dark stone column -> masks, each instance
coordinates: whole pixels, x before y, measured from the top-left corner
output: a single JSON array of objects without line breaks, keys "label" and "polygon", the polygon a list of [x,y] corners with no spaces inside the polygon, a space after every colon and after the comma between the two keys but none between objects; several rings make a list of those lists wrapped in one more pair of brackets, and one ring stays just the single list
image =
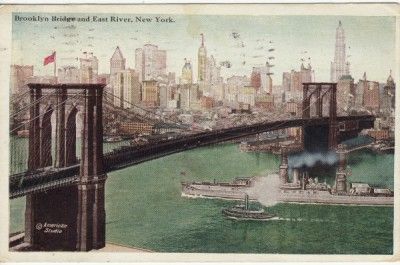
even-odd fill
[{"label": "dark stone column", "polygon": [[93,248],[97,249],[101,248],[105,246],[105,223],[106,219],[105,208],[105,204],[104,199],[106,174],[104,173],[103,162],[103,135],[102,112],[102,108],[103,88],[101,87],[96,89],[96,100],[94,112],[95,113],[94,126],[93,130],[94,132],[94,137],[93,142],[94,148],[93,173],[94,193],[93,216]]},{"label": "dark stone column", "polygon": [[95,86],[85,89],[84,120],[84,125],[82,139],[82,147],[80,179],[78,186],[78,216],[77,233],[78,237],[76,249],[80,251],[88,251],[92,249],[98,249],[105,246],[105,216],[104,189],[106,177],[103,168],[103,136],[102,113],[102,91],[103,87]]},{"label": "dark stone column", "polygon": [[27,194],[26,197],[25,219],[25,231],[24,242],[31,244],[29,245],[34,245],[35,243],[34,236],[35,222],[36,194]]},{"label": "dark stone column", "polygon": [[[30,112],[29,137],[28,169],[28,171],[32,171],[38,169],[40,165],[40,107],[41,89],[29,86],[30,90],[30,105],[31,103]],[[25,234],[24,241],[32,245],[35,243],[34,231],[35,229],[35,222],[36,216],[35,211],[37,203],[35,194],[30,194],[26,196],[25,223]]]},{"label": "dark stone column", "polygon": [[32,104],[30,108],[30,113],[29,134],[29,143],[28,166],[28,170],[31,171],[40,168],[40,116],[39,118],[40,112],[40,99],[42,95],[40,88],[30,87],[30,104]]},{"label": "dark stone column", "polygon": [[40,147],[41,163],[41,168],[45,167],[52,166],[52,131],[51,116],[53,112],[53,109],[50,105],[45,111],[45,112],[42,118],[41,127],[41,143]]},{"label": "dark stone column", "polygon": [[93,141],[94,155],[94,162],[93,167],[94,173],[93,171],[94,176],[98,176],[104,174],[103,167],[103,140],[102,107],[102,102],[103,88],[102,87],[95,89],[95,101],[94,116],[95,116],[93,125],[94,137]]},{"label": "dark stone column", "polygon": [[94,133],[93,129],[94,117],[95,93],[95,89],[86,89],[84,92],[84,99],[83,122],[82,135],[81,142],[82,140],[81,147],[81,161],[80,174],[81,180],[87,181],[89,178],[92,179],[93,173],[93,166],[94,148],[93,143]]},{"label": "dark stone column", "polygon": [[319,83],[319,85],[317,85],[316,96],[317,100],[316,101],[316,116],[318,117],[322,117],[323,108],[323,102],[321,97],[321,93],[322,87]]},{"label": "dark stone column", "polygon": [[67,89],[64,87],[59,88],[61,89],[57,89],[57,103],[59,104],[56,109],[57,111],[56,137],[57,144],[55,145],[57,146],[56,151],[57,152],[56,159],[57,157],[56,163],[56,167],[65,167],[66,163],[65,162],[65,144],[66,140],[65,135],[65,106],[67,98]]},{"label": "dark stone column", "polygon": [[69,166],[73,165],[77,162],[76,153],[76,119],[77,111],[78,111],[76,107],[73,107],[68,116],[67,119],[65,131],[66,138],[65,147],[65,166]]},{"label": "dark stone column", "polygon": [[310,118],[310,101],[308,96],[308,92],[309,88],[308,84],[303,84],[303,99],[302,104],[303,102],[302,109],[302,117],[305,118]]},{"label": "dark stone column", "polygon": [[95,89],[86,89],[84,92],[84,105],[82,139],[81,137],[82,144],[80,174],[80,180],[78,186],[78,205],[77,228],[77,236],[78,234],[76,249],[80,251],[88,251],[93,249],[93,209],[94,195],[93,188],[94,190],[93,179],[93,154],[94,156],[93,147],[93,121],[95,98]]},{"label": "dark stone column", "polygon": [[329,125],[327,124],[325,125],[317,125],[311,126],[311,125],[303,127],[304,137],[304,148],[306,151],[313,152],[317,152],[326,151],[328,150],[329,130]]},{"label": "dark stone column", "polygon": [[94,194],[93,190],[94,188],[93,184],[90,184],[82,182],[78,184],[78,202],[77,225],[77,239],[76,250],[81,251],[88,251],[93,249],[93,208]]},{"label": "dark stone column", "polygon": [[330,88],[330,94],[329,123],[329,131],[328,146],[331,150],[336,148],[337,146],[337,133],[338,135],[337,126],[337,110],[336,89],[336,84],[332,84]]},{"label": "dark stone column", "polygon": [[105,247],[105,223],[106,219],[105,204],[105,195],[104,197],[105,189],[105,174],[98,181],[98,183],[94,184],[94,193],[93,216],[93,244],[92,248],[99,249]]}]

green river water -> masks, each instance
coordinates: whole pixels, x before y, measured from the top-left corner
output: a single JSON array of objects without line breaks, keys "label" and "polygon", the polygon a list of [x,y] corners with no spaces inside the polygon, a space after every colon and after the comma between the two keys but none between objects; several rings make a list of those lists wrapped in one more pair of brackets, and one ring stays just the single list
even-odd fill
[{"label": "green river water", "polygon": [[[345,254],[391,254],[393,249],[393,207],[337,206],[286,204],[278,204],[267,209],[285,220],[280,220],[265,222],[228,220],[221,215],[222,208],[236,204],[236,202],[213,199],[196,199],[181,197],[180,182],[189,180],[230,181],[235,177],[259,175],[277,171],[279,164],[279,158],[270,154],[244,153],[235,144],[224,144],[195,149],[154,160],[108,174],[106,189],[106,208],[107,216],[106,235],[107,241],[162,252],[252,253]],[[393,154],[377,155],[369,151],[359,151],[350,155],[349,162],[352,173],[348,181],[360,181],[393,188],[394,162]],[[10,232],[23,230],[24,198],[10,200]],[[326,178],[328,183],[332,183],[334,178],[332,169],[326,174],[320,171],[320,178]]]}]

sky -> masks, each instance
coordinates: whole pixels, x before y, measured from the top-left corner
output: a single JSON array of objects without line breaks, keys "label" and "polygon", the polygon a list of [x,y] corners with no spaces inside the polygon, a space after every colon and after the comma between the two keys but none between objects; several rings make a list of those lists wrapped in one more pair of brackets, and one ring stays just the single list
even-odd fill
[{"label": "sky", "polygon": [[[299,70],[302,57],[307,65],[309,61],[315,71],[315,81],[319,82],[330,81],[330,64],[334,57],[335,33],[340,19],[345,31],[348,58],[351,74],[356,81],[366,72],[369,80],[385,82],[391,69],[395,69],[395,17],[337,16],[239,16],[221,15],[217,16],[193,15],[172,15],[173,23],[158,23],[153,19],[158,15],[148,14],[117,14],[122,18],[130,18],[134,20],[136,16],[152,18],[152,22],[143,23],[111,22],[30,22],[13,20],[13,46],[12,63],[17,64],[34,65],[34,75],[53,75],[53,65],[43,66],[43,58],[51,54],[52,50],[57,50],[57,67],[68,65],[78,66],[77,57],[82,56],[82,52],[92,52],[99,58],[99,73],[109,73],[109,61],[116,47],[119,46],[127,62],[128,67],[134,68],[135,62],[134,51],[147,43],[158,45],[159,49],[167,50],[167,72],[174,72],[179,78],[185,57],[192,62],[194,80],[197,76],[197,53],[201,42],[200,35],[203,32],[208,56],[213,55],[218,63],[229,60],[231,68],[221,67],[221,75],[225,78],[235,75],[250,75],[252,67],[264,65],[269,57],[275,57],[269,61],[275,66],[272,68],[274,85],[280,85],[282,81],[282,73],[292,69]],[[56,13],[58,17],[62,16],[85,17],[90,16],[109,17],[114,14],[64,14]],[[51,18],[54,14],[14,13],[14,16],[26,17],[39,16]],[[170,15],[159,15],[167,18]]]}]

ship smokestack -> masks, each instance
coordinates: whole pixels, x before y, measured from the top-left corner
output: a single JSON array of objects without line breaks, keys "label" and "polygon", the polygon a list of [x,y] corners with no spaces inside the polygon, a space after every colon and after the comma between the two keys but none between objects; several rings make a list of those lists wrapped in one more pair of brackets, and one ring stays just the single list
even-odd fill
[{"label": "ship smokestack", "polygon": [[286,150],[287,149],[283,146],[282,145],[281,152],[281,164],[279,168],[279,173],[281,186],[287,183],[288,181],[288,156]]}]

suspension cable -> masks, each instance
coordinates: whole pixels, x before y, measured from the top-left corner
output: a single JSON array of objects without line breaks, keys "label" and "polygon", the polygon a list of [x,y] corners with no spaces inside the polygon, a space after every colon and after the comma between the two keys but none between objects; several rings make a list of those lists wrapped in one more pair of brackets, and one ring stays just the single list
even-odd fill
[{"label": "suspension cable", "polygon": [[[149,114],[151,114],[157,117],[163,121],[165,122],[165,120],[166,120],[180,127],[183,125],[178,122],[174,121],[168,118],[163,117],[160,115],[146,109],[138,106],[126,100],[116,96],[110,93],[107,92],[103,93],[107,96],[116,98],[117,99],[121,101],[129,104],[129,105],[139,109]],[[129,113],[133,113],[123,108],[121,109]],[[119,109],[121,108],[114,105],[112,106],[119,108]],[[139,115],[141,114],[136,114]]]},{"label": "suspension cable", "polygon": [[[43,113],[25,122],[19,126],[10,131],[10,133],[12,133],[19,129],[19,128],[23,127],[27,124],[43,116],[48,112],[51,110],[48,110]],[[78,93],[72,97],[61,102],[54,106],[55,107],[56,107],[66,102],[66,101],[77,97],[79,95],[84,93]]]},{"label": "suspension cable", "polygon": [[43,99],[53,95],[56,95],[55,92],[52,94],[50,94],[44,95],[38,99],[37,98],[34,102],[30,103],[22,108],[20,110],[16,112],[11,114],[10,117],[10,118],[14,118],[16,116],[21,112],[24,111],[30,107],[35,104],[39,101],[43,100]]},{"label": "suspension cable", "polygon": [[28,89],[27,91],[22,94],[23,95],[18,95],[15,97],[14,98],[14,99],[10,101],[10,104],[13,104],[17,101],[21,100],[24,96],[30,92]]},{"label": "suspension cable", "polygon": [[[274,129],[275,128],[280,127],[285,124],[290,122],[290,120],[285,120],[287,121],[282,121],[282,122],[269,128],[270,131],[273,131]],[[317,99],[313,102],[310,102],[309,106],[308,106],[303,110],[301,111],[304,112],[306,110],[310,109],[312,105],[316,103],[318,99]],[[324,92],[323,95],[320,96],[321,99],[329,90],[328,90]],[[309,100],[311,101],[311,99]]]}]

